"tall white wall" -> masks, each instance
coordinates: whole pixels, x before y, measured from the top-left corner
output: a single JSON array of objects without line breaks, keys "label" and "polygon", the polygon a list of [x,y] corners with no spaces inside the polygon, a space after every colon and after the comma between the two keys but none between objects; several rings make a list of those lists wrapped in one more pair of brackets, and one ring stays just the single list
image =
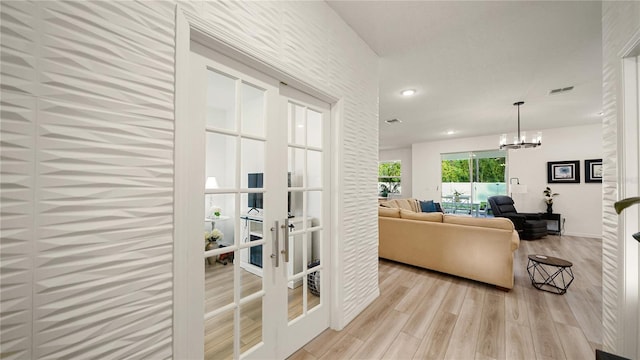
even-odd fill
[{"label": "tall white wall", "polygon": [[[625,249],[625,241],[634,241],[619,237],[618,216],[613,209],[613,203],[618,200],[618,189],[619,175],[618,162],[623,154],[619,154],[619,145],[624,135],[619,133],[619,123],[623,113],[622,74],[622,65],[621,52],[634,35],[640,33],[640,2],[634,1],[614,2],[602,1],[603,60],[603,98],[604,120],[603,124],[604,164],[603,198],[603,344],[606,350],[631,358],[640,358],[638,331],[640,327],[640,319],[634,319],[629,315],[638,311],[638,298],[634,304],[625,304],[623,300],[627,292],[624,277],[635,277],[637,283],[640,274],[625,273],[623,262],[626,256]],[[631,310],[629,306],[636,306]]]},{"label": "tall white wall", "polygon": [[[173,242],[186,240],[173,237],[175,33],[176,6],[171,2],[122,1],[116,2],[2,1],[2,68],[2,139],[1,148],[2,215],[0,319],[2,358],[172,358],[173,277]],[[342,325],[357,315],[378,293],[377,268],[377,203],[375,191],[378,149],[377,56],[324,2],[256,2],[180,1],[187,12],[213,25],[219,38],[240,49],[248,49],[262,61],[340,98],[339,151],[340,210],[334,265],[338,272],[337,314]]]},{"label": "tall white wall", "polygon": [[401,161],[402,177],[402,198],[408,198],[412,197],[413,176],[412,171],[412,148],[400,148],[402,149],[384,150],[379,151],[379,161],[390,161],[399,160]]},{"label": "tall white wall", "polygon": [[[559,213],[566,219],[565,233],[569,235],[600,237],[602,233],[602,185],[598,183],[584,183],[584,159],[602,159],[602,126],[598,124],[585,126],[550,129],[543,130],[543,146],[533,149],[509,150],[507,158],[507,179],[515,177],[519,178],[520,184],[527,185],[527,194],[513,194],[518,212],[546,212],[546,205],[543,201],[543,191],[546,186],[561,194],[554,199],[554,212]],[[413,167],[414,197],[421,199],[440,199],[441,165],[440,154],[445,153],[495,149],[499,139],[499,135],[413,144]],[[547,161],[580,160],[581,171],[581,184],[547,184]]]}]

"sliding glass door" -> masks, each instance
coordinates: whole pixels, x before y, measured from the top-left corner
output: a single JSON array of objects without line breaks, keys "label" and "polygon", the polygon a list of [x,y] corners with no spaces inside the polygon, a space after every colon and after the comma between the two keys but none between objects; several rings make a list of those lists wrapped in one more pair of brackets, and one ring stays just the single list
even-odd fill
[{"label": "sliding glass door", "polygon": [[488,213],[487,197],[507,194],[506,177],[506,151],[493,150],[491,151],[481,151],[441,154],[442,184],[442,205],[445,212],[450,213],[467,214],[475,216],[483,216]]}]

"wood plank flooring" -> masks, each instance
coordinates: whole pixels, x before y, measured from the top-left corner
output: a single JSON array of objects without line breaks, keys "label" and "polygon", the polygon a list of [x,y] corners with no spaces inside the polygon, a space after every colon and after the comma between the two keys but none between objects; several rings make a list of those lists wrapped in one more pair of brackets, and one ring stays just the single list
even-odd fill
[{"label": "wood plank flooring", "polygon": [[[381,295],[342,331],[327,330],[291,356],[291,360],[306,359],[594,359],[595,348],[601,348],[602,270],[601,239],[551,235],[539,240],[522,242],[515,255],[515,288],[507,293],[489,285],[385,260],[379,261],[379,280]],[[528,254],[544,254],[572,261],[575,278],[566,295],[556,295],[532,288],[526,269]]]}]

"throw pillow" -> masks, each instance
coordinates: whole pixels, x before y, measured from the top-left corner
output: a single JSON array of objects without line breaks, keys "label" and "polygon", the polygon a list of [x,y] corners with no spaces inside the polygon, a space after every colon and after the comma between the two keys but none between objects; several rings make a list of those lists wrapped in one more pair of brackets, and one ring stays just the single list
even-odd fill
[{"label": "throw pillow", "polygon": [[438,210],[437,209],[432,199],[427,201],[420,201],[420,207],[422,212],[435,212]]},{"label": "throw pillow", "polygon": [[444,209],[443,211],[441,204],[436,202],[435,204],[434,202],[436,209],[437,212],[444,213]]}]

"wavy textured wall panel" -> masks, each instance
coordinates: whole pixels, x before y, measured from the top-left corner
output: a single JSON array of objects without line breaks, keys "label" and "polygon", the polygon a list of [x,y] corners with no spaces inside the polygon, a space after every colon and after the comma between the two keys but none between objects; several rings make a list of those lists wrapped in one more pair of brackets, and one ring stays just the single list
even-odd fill
[{"label": "wavy textured wall panel", "polygon": [[[100,2],[2,2],[2,87],[7,93],[3,93],[2,134],[2,215],[2,357],[15,352],[16,358],[169,358],[171,354],[172,296],[174,23],[172,3]],[[16,99],[19,93],[30,94]]]},{"label": "wavy textured wall panel", "polygon": [[[175,3],[158,1],[83,2],[2,2],[1,54],[2,64],[2,224],[2,296],[2,358],[168,358],[172,357],[173,165],[174,109]],[[375,188],[377,161],[377,57],[345,23],[323,2],[192,2],[183,5],[211,26],[221,39],[257,56],[261,60],[344,100],[344,141],[340,166],[344,185],[342,240],[345,251],[337,261],[344,264],[344,315],[350,320],[377,291],[377,224]]]},{"label": "wavy textured wall panel", "polygon": [[604,112],[603,131],[603,164],[604,168],[603,183],[603,344],[606,350],[614,352],[621,346],[622,331],[621,324],[623,315],[620,311],[620,304],[624,289],[621,284],[622,264],[622,248],[621,241],[618,237],[618,216],[613,209],[613,203],[618,199],[618,146],[620,137],[618,133],[618,120],[621,115],[622,103],[619,99],[621,84],[620,74],[622,74],[620,52],[635,32],[640,31],[640,2],[609,2],[605,1],[602,5],[603,19],[602,23],[603,39],[603,108]]},{"label": "wavy textured wall panel", "polygon": [[0,104],[0,136],[1,140],[0,155],[0,261],[1,265],[0,278],[0,358],[15,359],[27,359],[32,358],[31,346],[32,342],[33,266],[33,249],[35,245],[34,217],[35,159],[35,129],[36,99],[23,94],[2,92]]},{"label": "wavy textured wall panel", "polygon": [[39,39],[39,35],[33,26],[37,21],[38,8],[34,3],[15,1],[1,1],[0,6],[1,21],[0,42],[0,74],[1,78],[0,89],[27,94],[35,94],[37,90],[36,49]]}]

